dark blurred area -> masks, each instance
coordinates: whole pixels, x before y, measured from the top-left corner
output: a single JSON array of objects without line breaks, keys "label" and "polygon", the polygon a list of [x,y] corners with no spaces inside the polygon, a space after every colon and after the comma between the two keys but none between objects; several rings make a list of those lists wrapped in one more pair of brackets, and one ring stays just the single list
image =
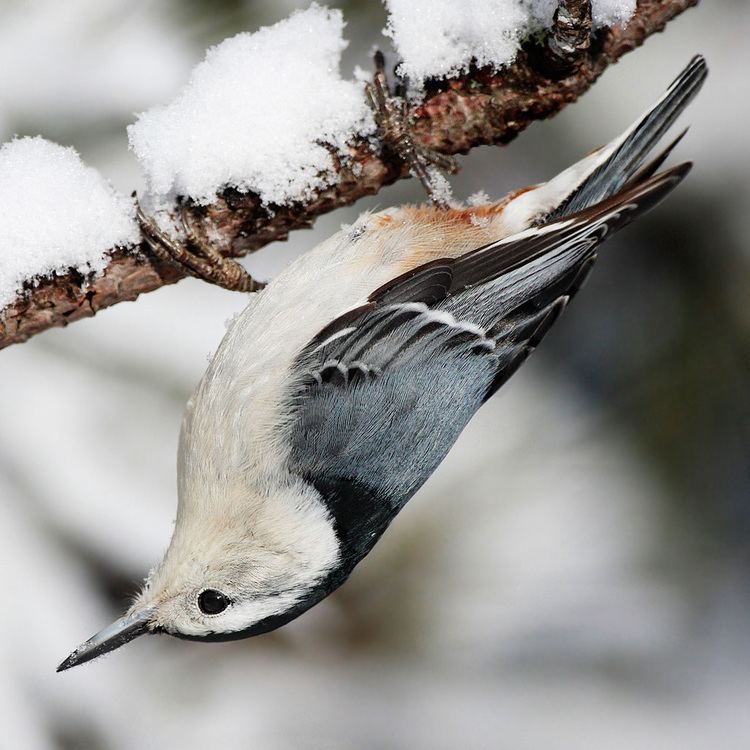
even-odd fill
[{"label": "dark blurred area", "polygon": [[[750,748],[750,382],[750,255],[744,223],[750,210],[750,162],[747,145],[750,8],[745,2],[702,2],[608,71],[585,97],[548,122],[537,123],[506,148],[481,148],[465,157],[453,187],[461,199],[481,189],[494,196],[549,177],[622,130],[655,99],[694,53],[704,53],[712,70],[707,85],[682,119],[692,127],[672,158],[695,160],[694,172],[665,203],[606,245],[586,286],[531,360],[473,421],[445,462],[347,584],[323,604],[277,633],[231,644],[191,644],[164,637],[145,639],[87,667],[56,676],[53,668],[78,642],[118,615],[168,541],[175,510],[175,452],[182,409],[233,314],[245,307],[241,297],[190,279],[1,352],[0,539],[9,597],[0,626],[0,678],[5,748],[243,747],[337,749],[572,748]],[[232,34],[274,22],[306,2],[160,2],[14,2],[0,2],[0,137],[40,134],[76,148],[123,192],[144,188],[123,130],[137,112],[172,99],[208,46]],[[265,279],[365,209],[424,199],[418,185],[408,180],[246,259],[257,276]],[[338,3],[349,23],[343,74],[368,66],[371,46],[384,46],[385,11],[376,0]]]}]

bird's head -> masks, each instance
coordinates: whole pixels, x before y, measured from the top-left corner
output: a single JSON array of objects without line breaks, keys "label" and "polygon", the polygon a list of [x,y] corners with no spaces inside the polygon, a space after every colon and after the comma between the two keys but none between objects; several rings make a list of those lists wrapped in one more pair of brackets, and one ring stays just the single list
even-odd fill
[{"label": "bird's head", "polygon": [[324,597],[329,591],[326,581],[339,562],[339,545],[329,517],[312,488],[299,481],[273,491],[246,493],[236,502],[222,502],[223,513],[218,513],[212,503],[194,506],[192,512],[179,514],[171,541],[163,560],[149,575],[142,589],[125,615],[81,645],[57,668],[60,672],[115,649],[144,633],[164,633],[192,640],[232,640],[266,632],[286,623]]}]

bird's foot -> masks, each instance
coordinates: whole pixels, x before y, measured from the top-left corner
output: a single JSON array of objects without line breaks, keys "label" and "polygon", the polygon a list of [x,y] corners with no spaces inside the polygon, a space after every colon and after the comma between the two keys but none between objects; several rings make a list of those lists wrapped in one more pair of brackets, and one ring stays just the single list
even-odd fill
[{"label": "bird's foot", "polygon": [[160,229],[152,218],[145,215],[137,201],[137,217],[143,236],[150,248],[157,257],[175,265],[186,274],[199,278],[232,291],[254,292],[263,288],[265,284],[257,281],[234,259],[223,256],[205,237],[195,224],[185,207],[180,207],[180,218],[185,238],[183,242],[175,240]]},{"label": "bird's foot", "polygon": [[449,183],[442,172],[456,173],[457,165],[453,157],[439,153],[420,144],[415,140],[409,120],[409,105],[406,98],[391,95],[388,85],[383,54],[378,49],[374,56],[375,71],[372,82],[366,83],[366,92],[370,105],[373,110],[380,137],[385,145],[392,150],[405,162],[409,165],[411,173],[421,181],[433,205],[448,209],[452,198]]}]

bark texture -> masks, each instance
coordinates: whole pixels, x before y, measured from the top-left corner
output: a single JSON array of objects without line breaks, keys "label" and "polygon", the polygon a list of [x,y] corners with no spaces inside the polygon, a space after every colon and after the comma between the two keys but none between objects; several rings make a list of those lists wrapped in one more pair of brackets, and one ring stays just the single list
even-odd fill
[{"label": "bark texture", "polygon": [[[583,94],[609,65],[637,46],[699,0],[639,0],[636,12],[627,27],[607,29],[592,38],[589,45],[578,45],[570,67],[561,66],[541,47],[525,49],[513,64],[499,72],[482,69],[472,71],[463,77],[430,85],[423,103],[413,111],[413,130],[424,146],[446,154],[466,153],[475,146],[507,143],[533,121],[549,117]],[[291,230],[310,226],[317,216],[353,202],[409,174],[407,168],[394,153],[377,153],[367,142],[352,143],[348,160],[338,165],[337,181],[304,204],[277,207],[269,214],[255,194],[227,190],[209,207],[190,207],[195,221],[217,239],[222,253],[239,258],[275,240],[285,239]],[[184,277],[180,270],[150,253],[144,242],[137,252],[114,248],[104,274],[90,280],[75,272],[35,281],[11,304],[0,312],[0,348],[23,341],[43,330],[94,315],[99,310],[119,302],[133,300],[141,294],[175,282]],[[581,5],[577,0],[563,5]]]}]

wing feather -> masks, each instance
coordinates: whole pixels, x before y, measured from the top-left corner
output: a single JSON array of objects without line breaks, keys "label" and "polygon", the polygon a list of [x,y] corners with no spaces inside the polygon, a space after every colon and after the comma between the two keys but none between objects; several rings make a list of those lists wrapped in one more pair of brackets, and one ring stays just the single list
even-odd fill
[{"label": "wing feather", "polygon": [[289,400],[292,406],[290,470],[318,487],[338,525],[341,539],[352,542],[352,560],[363,554],[362,533],[351,525],[363,523],[372,530],[366,546],[375,542],[397,511],[433,472],[476,410],[513,374],[548,331],[591,270],[601,241],[660,200],[686,175],[690,165],[682,165],[624,189],[619,195],[566,219],[520,233],[457,258],[434,261],[397,278],[372,293],[367,301],[326,326],[302,352],[295,363],[296,387]]},{"label": "wing feather", "polygon": [[[568,288],[603,240],[655,205],[685,177],[691,166],[686,163],[629,187],[616,196],[566,219],[528,230],[478,249],[456,259],[447,258],[433,261],[397,277],[374,291],[366,303],[337,318],[315,337],[299,359],[303,362],[314,351],[319,362],[337,358],[365,359],[367,352],[388,342],[402,349],[405,337],[416,343],[414,335],[428,322],[436,323],[428,314],[429,310],[450,312],[453,317],[444,321],[449,329],[472,324],[479,329],[498,324],[502,317],[537,296],[553,289],[555,297],[569,293]],[[553,302],[547,292],[545,305]]]}]

